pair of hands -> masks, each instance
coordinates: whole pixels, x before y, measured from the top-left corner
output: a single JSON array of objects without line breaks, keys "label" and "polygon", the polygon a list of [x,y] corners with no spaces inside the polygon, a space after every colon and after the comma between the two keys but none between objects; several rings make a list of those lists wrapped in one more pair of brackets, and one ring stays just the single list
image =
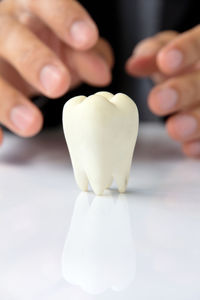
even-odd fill
[{"label": "pair of hands", "polygon": [[[75,0],[4,0],[0,5],[0,87],[1,91],[0,100],[0,122],[18,135],[26,137],[36,134],[42,128],[42,114],[31,102],[28,97],[41,93],[51,98],[56,98],[83,82],[96,86],[105,86],[111,82],[111,71],[114,61],[112,51],[108,43],[98,36],[98,29],[86,10]],[[155,114],[163,116],[174,113],[168,120],[166,126],[169,135],[181,143],[184,151],[187,155],[195,157],[200,156],[200,110],[198,94],[200,90],[200,66],[199,62],[200,56],[200,28],[199,26],[181,35],[172,31],[160,33],[153,37],[142,41],[136,48],[133,54],[127,61],[126,68],[128,73],[134,76],[149,76],[158,84],[152,89],[148,100],[150,108]],[[2,130],[0,130],[0,143],[3,137]]]}]

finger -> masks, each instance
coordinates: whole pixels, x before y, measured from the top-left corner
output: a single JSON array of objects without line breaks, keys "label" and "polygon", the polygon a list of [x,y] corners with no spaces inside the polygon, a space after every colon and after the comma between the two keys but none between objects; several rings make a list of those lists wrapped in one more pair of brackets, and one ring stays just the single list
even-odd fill
[{"label": "finger", "polygon": [[167,75],[161,72],[162,71],[156,72],[154,72],[154,73],[150,75],[151,80],[156,84],[159,84],[173,77],[177,76],[191,73],[195,71],[200,70],[200,60],[194,64],[183,70],[179,72],[174,76],[175,75]]},{"label": "finger", "polygon": [[158,55],[157,61],[160,69],[166,74],[174,74],[183,70],[187,68],[192,65],[200,59],[200,24],[194,28],[180,35],[163,48]]},{"label": "finger", "polygon": [[153,84],[159,84],[163,82],[168,79],[170,78],[166,76],[160,72],[154,72],[154,73],[150,75],[150,79],[155,83]]},{"label": "finger", "polygon": [[200,107],[197,108],[183,113],[179,113],[169,118],[166,125],[167,130],[170,136],[174,139],[181,142],[186,142],[194,140],[200,138]]},{"label": "finger", "polygon": [[131,75],[138,76],[148,76],[157,71],[158,71],[158,65],[157,67],[156,57],[162,47],[164,46],[176,36],[178,34],[174,31],[166,31],[153,36],[155,37],[148,38],[142,41],[138,44],[134,50],[132,55],[128,60],[126,64],[126,68],[127,72]]},{"label": "finger", "polygon": [[0,50],[0,55],[10,63],[21,75],[25,80],[39,91],[51,98],[55,98],[61,96],[68,90],[70,83],[70,76],[68,71],[64,65],[58,57],[30,31],[25,27],[12,18],[7,16],[0,16],[0,28],[2,28],[0,36],[0,41],[1,45]]},{"label": "finger", "polygon": [[3,139],[3,132],[1,128],[0,129],[0,145],[2,145]]},{"label": "finger", "polygon": [[126,70],[130,75],[135,76],[139,76],[144,77],[142,76],[147,76],[157,71],[156,58],[156,56],[161,47],[161,44],[159,40],[155,40],[154,38],[150,38],[138,44],[133,54],[127,61],[125,66]]},{"label": "finger", "polygon": [[149,95],[148,99],[148,103],[151,110],[156,114],[162,116],[170,114],[181,110],[183,111],[198,105],[200,104],[199,96],[200,94],[200,71],[197,71],[180,76],[178,76],[168,80],[152,89]]},{"label": "finger", "polygon": [[97,52],[98,52],[104,57],[108,64],[110,68],[113,68],[114,64],[114,55],[113,50],[110,45],[105,39],[101,38],[98,41],[98,42],[94,48]]},{"label": "finger", "polygon": [[111,81],[112,76],[111,73],[111,69],[113,65],[113,56],[112,51],[108,43],[102,40],[100,40],[95,48],[84,52],[80,51],[67,51],[67,59],[74,71],[82,81],[95,86],[103,86],[108,85]]},{"label": "finger", "polygon": [[182,145],[182,149],[185,154],[190,157],[196,158],[200,158],[200,140],[198,140],[194,141],[185,143]]},{"label": "finger", "polygon": [[0,88],[1,92],[0,101],[0,123],[1,123],[15,133],[21,136],[25,137],[32,136],[39,132],[42,126],[43,121],[41,113],[38,108],[35,107],[31,102],[15,89],[8,84],[7,82],[0,78]]},{"label": "finger", "polygon": [[77,1],[69,0],[44,0],[40,1],[32,0],[28,0],[29,6],[28,8],[44,21],[56,34],[63,41],[69,45],[78,49],[85,50],[90,48],[96,44],[98,36],[98,30],[96,25],[90,16],[87,12]]},{"label": "finger", "polygon": [[[156,84],[159,84],[175,76],[171,75],[168,75],[164,74],[160,71],[161,72],[154,72],[154,73],[150,75],[151,80]],[[190,73],[194,71],[200,70],[200,61],[198,61],[198,62],[182,71],[177,73],[176,76],[181,75],[179,76]]]}]

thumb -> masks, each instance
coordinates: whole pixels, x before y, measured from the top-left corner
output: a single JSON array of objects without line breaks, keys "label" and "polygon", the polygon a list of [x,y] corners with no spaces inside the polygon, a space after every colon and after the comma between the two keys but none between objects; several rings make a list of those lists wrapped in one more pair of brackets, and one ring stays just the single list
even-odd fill
[{"label": "thumb", "polygon": [[166,31],[158,34],[153,37],[145,39],[138,44],[134,50],[131,56],[127,61],[125,67],[127,73],[133,76],[137,76],[141,77],[153,75],[152,74],[159,71],[157,63],[157,56],[160,50],[168,43],[177,36],[178,33],[174,31]]}]

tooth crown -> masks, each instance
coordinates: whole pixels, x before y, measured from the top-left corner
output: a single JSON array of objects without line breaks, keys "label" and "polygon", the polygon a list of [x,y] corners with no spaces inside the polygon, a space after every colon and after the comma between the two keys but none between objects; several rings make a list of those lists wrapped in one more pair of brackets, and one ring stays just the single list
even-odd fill
[{"label": "tooth crown", "polygon": [[88,188],[88,180],[95,193],[99,195],[103,194],[104,190],[110,186],[114,178],[120,192],[124,192],[127,184],[131,163],[133,153],[138,131],[138,111],[136,106],[132,99],[125,95],[120,93],[115,95],[107,92],[100,92],[88,97],[82,96],[75,97],[69,100],[65,105],[63,111],[63,127],[71,158],[76,181],[81,190],[86,191]]}]

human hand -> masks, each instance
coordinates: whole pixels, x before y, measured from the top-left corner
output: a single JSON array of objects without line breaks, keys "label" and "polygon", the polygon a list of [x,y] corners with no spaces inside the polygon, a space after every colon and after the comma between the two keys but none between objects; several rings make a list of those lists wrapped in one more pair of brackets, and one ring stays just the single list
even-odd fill
[{"label": "human hand", "polygon": [[166,116],[171,115],[166,122],[166,128],[170,136],[177,141],[181,143],[182,149],[185,154],[192,157],[200,157],[200,68],[200,25],[182,34],[172,31],[161,32],[153,37],[143,41],[136,47],[134,52],[127,62],[126,67],[127,72],[134,76],[148,76],[154,80],[157,85],[151,90],[148,99],[148,103],[151,111],[160,116]]},{"label": "human hand", "polygon": [[[111,69],[113,62],[112,50],[107,42],[99,37],[97,27],[87,12],[77,1],[71,0],[4,0],[0,5],[0,87],[1,91],[0,100],[0,122],[12,131],[21,136],[26,137],[34,135],[41,129],[43,120],[42,115],[38,108],[27,98],[41,93],[50,98],[56,98],[61,96],[69,90],[82,82],[97,86],[103,86],[108,84],[111,79]],[[3,134],[0,128],[0,143],[2,142]]]}]

